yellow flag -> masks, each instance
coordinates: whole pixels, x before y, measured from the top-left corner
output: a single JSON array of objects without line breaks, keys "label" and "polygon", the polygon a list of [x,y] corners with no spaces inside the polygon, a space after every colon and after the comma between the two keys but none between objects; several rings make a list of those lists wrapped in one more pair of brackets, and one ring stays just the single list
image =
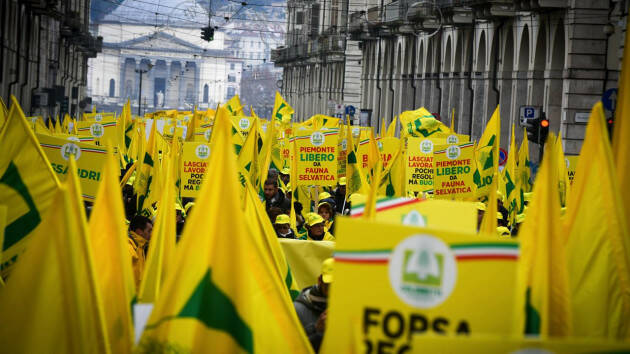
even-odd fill
[{"label": "yellow flag", "polygon": [[492,182],[489,187],[489,192],[486,209],[484,213],[483,218],[481,224],[479,228],[479,233],[483,233],[489,235],[495,235],[497,227],[497,214],[498,210],[497,201],[497,192],[500,175],[496,174],[492,177]]},{"label": "yellow flag", "polygon": [[626,340],[630,339],[630,244],[627,220],[621,200],[621,189],[615,173],[602,105],[598,102],[591,112],[565,215],[566,234],[566,249],[573,318],[573,335],[580,337],[593,337]]},{"label": "yellow flag", "polygon": [[526,334],[539,335],[544,339],[551,337],[565,337],[570,334],[571,323],[569,307],[569,296],[567,274],[560,216],[560,203],[557,191],[557,165],[559,161],[554,153],[555,138],[550,133],[547,144],[547,150],[534,186],[533,198],[530,204],[528,215],[519,232],[521,243],[521,257],[519,261],[518,290],[521,297],[517,304],[516,335]]},{"label": "yellow flag", "polygon": [[240,114],[242,111],[243,106],[241,103],[238,95],[235,95],[227,101],[221,108],[225,109],[229,112],[231,116],[235,116]]},{"label": "yellow flag", "polygon": [[376,163],[373,176],[372,175],[373,181],[369,188],[369,192],[366,200],[365,207],[365,211],[363,217],[367,220],[374,220],[376,213],[376,203],[379,186],[382,174],[382,162],[379,158]]},{"label": "yellow flag", "polygon": [[259,166],[258,153],[259,144],[262,145],[262,140],[260,137],[258,129],[259,125],[257,120],[255,120],[238,155],[238,166],[241,171],[246,171],[250,180],[253,181],[258,179],[260,170]]},{"label": "yellow flag", "polygon": [[[630,179],[630,118],[630,79],[630,36],[626,35],[622,62],[621,73],[619,79],[619,85],[618,96],[616,102],[613,137],[613,155],[617,178],[619,185],[627,184]],[[623,205],[625,213],[625,219],[630,221],[630,191],[626,188],[621,189],[621,201]],[[625,19],[627,23],[626,28],[628,28],[628,18]]]},{"label": "yellow flag", "polygon": [[308,341],[300,325],[282,279],[278,277],[271,256],[260,245],[243,222],[231,223],[227,220],[244,220],[244,215],[235,196],[239,194],[236,159],[231,148],[230,125],[227,111],[220,109],[216,120],[210,165],[214,167],[203,183],[195,208],[200,208],[206,213],[192,213],[176,253],[174,264],[168,274],[159,298],[156,302],[142,337],[139,352],[153,352],[158,348],[178,348],[183,351],[202,352],[209,348],[218,353],[307,353],[311,351]]},{"label": "yellow flag", "polygon": [[556,142],[554,145],[557,162],[558,173],[557,174],[558,179],[557,183],[561,206],[565,207],[567,198],[570,192],[570,185],[567,170],[567,165],[565,161],[565,156],[563,151],[562,142],[562,138],[558,134]]},{"label": "yellow flag", "polygon": [[425,138],[437,133],[450,133],[450,129],[445,125],[434,117],[430,112],[423,107],[422,107],[414,111],[405,111],[400,114],[401,132],[401,137],[405,136],[424,137]]},{"label": "yellow flag", "polygon": [[284,100],[280,93],[276,91],[274,106],[272,113],[272,121],[275,120],[282,123],[286,124],[290,122],[294,111],[292,107]]},{"label": "yellow flag", "polygon": [[261,246],[267,253],[271,255],[277,272],[277,276],[284,280],[288,292],[292,301],[296,299],[301,290],[294,278],[288,263],[281,248],[275,231],[260,199],[251,183],[247,180],[246,185],[246,196],[244,212],[246,221],[256,241],[261,242]]},{"label": "yellow flag", "polygon": [[152,214],[151,207],[152,209],[151,203],[149,199],[152,188],[152,184],[157,184],[153,177],[154,175],[154,171],[159,171],[159,168],[154,167],[159,164],[159,160],[157,148],[157,134],[158,136],[155,119],[151,127],[151,132],[141,161],[141,165],[138,165],[134,188],[138,196],[137,208],[138,212],[148,216]]},{"label": "yellow flag", "polygon": [[[265,137],[258,157],[259,163],[259,172],[254,181],[253,179],[254,186],[260,195],[263,193],[264,183],[267,178],[268,172],[272,163],[272,155],[274,151],[279,155],[279,151],[277,147],[276,126],[276,121],[270,120],[267,125]],[[274,166],[278,170],[282,169],[275,166]],[[261,119],[257,120],[261,123]]]},{"label": "yellow flag", "polygon": [[511,133],[511,140],[506,164],[502,172],[503,174],[503,179],[505,190],[505,195],[506,207],[508,211],[508,220],[511,225],[515,221],[516,216],[520,211],[520,199],[521,201],[520,191],[517,174],[517,159],[518,157],[516,145],[516,140],[514,130],[514,125],[513,123]]},{"label": "yellow flag", "polygon": [[531,192],[532,188],[531,173],[528,142],[526,129],[524,127],[523,138],[519,150],[518,154],[519,158],[518,167],[518,179],[521,186],[523,192]]},{"label": "yellow flag", "polygon": [[349,123],[347,127],[347,153],[346,174],[347,178],[346,185],[346,201],[351,194],[356,193],[366,194],[368,191],[368,185],[365,179],[365,175],[362,169],[361,164],[357,157],[357,152],[354,146],[354,140],[352,137],[352,127]]},{"label": "yellow flag", "polygon": [[490,193],[489,187],[493,181],[493,176],[498,174],[500,137],[500,108],[498,105],[487,124],[485,129],[477,145],[476,153],[477,169],[472,177],[477,187],[477,197],[482,198],[486,196]]},{"label": "yellow flag", "polygon": [[397,123],[398,121],[398,116],[395,116],[393,121],[390,124],[387,129],[387,133],[386,136],[389,137],[395,137]]},{"label": "yellow flag", "polygon": [[163,281],[169,269],[173,266],[173,262],[175,253],[176,233],[175,192],[173,178],[173,169],[170,163],[166,165],[166,176],[164,185],[161,189],[161,196],[157,206],[158,208],[151,239],[146,259],[143,277],[138,292],[138,302],[153,303],[158,299]]},{"label": "yellow flag", "polygon": [[92,211],[89,222],[89,228],[90,240],[95,251],[93,255],[96,280],[101,294],[106,294],[103,298],[103,305],[105,309],[105,319],[112,352],[119,353],[131,353],[134,342],[134,334],[132,321],[131,306],[135,301],[135,284],[128,250],[124,208],[121,198],[121,190],[118,184],[119,169],[112,155],[108,154],[105,170]]},{"label": "yellow flag", "polygon": [[[0,311],[4,325],[0,329],[0,346],[3,351],[10,353],[40,353],[53,351],[61,353],[109,353],[110,349],[101,300],[95,278],[95,271],[92,259],[92,253],[79,186],[75,172],[70,172],[72,177],[68,178],[66,184],[55,192],[54,203],[55,207],[48,210],[40,228],[35,231],[28,249],[17,264],[0,295]],[[76,171],[76,164],[71,156],[70,161],[70,171]]]},{"label": "yellow flag", "polygon": [[452,108],[451,120],[450,129],[454,134],[455,132],[455,108]]},{"label": "yellow flag", "polygon": [[52,203],[54,195],[59,185],[59,182],[27,121],[16,99],[12,97],[13,103],[6,123],[0,133],[0,198],[0,204],[9,206],[4,233],[4,241],[2,247],[2,260],[1,267],[3,278],[8,275],[12,266],[27,246],[29,237],[40,223],[44,214]]},{"label": "yellow flag", "polygon": [[1,97],[0,98],[0,128],[1,130],[8,117],[8,115],[9,113],[5,104]]}]

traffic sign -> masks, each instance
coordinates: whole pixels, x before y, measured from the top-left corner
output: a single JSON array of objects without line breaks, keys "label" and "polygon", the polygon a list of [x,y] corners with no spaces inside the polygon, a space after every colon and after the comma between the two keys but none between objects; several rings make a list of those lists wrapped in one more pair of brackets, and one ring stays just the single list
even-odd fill
[{"label": "traffic sign", "polygon": [[613,88],[606,90],[602,96],[602,99],[601,99],[603,106],[606,110],[614,112],[616,107],[617,95],[618,91],[617,88]]},{"label": "traffic sign", "polygon": [[521,126],[525,126],[526,125],[525,121],[527,120],[531,120],[539,118],[541,110],[540,107],[532,106],[521,106],[520,109],[520,120]]},{"label": "traffic sign", "polygon": [[342,114],[343,116],[344,110],[344,106],[341,104],[336,104],[335,109],[335,114]]},{"label": "traffic sign", "polygon": [[499,164],[500,166],[504,166],[506,163],[508,154],[506,150],[502,148],[499,148]]},{"label": "traffic sign", "polygon": [[349,105],[345,107],[345,111],[346,115],[354,116],[356,112],[355,106]]}]

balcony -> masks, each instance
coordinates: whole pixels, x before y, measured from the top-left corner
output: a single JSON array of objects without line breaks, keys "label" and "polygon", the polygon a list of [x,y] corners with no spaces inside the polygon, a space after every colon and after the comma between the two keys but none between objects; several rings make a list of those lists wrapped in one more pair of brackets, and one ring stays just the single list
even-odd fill
[{"label": "balcony", "polygon": [[376,7],[369,8],[367,12],[367,19],[368,23],[373,24],[380,24],[382,21],[382,15],[383,13],[381,7],[376,6]]},{"label": "balcony", "polygon": [[406,0],[398,0],[385,5],[384,9],[383,22],[388,25],[400,24],[407,20],[407,15],[408,5]]},{"label": "balcony", "polygon": [[363,25],[365,22],[366,11],[359,11],[359,12],[355,12],[351,13],[349,17],[348,30],[349,33],[359,33],[363,31]]}]

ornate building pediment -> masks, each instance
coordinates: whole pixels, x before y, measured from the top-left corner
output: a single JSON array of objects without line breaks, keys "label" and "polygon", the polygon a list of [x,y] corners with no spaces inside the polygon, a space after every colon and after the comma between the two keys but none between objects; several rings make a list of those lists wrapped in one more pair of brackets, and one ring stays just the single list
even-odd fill
[{"label": "ornate building pediment", "polygon": [[203,51],[203,48],[166,33],[162,32],[155,32],[155,33],[135,38],[130,40],[117,43],[107,43],[103,46],[110,47],[115,47],[129,49],[136,49],[165,52],[192,52],[197,53]]}]

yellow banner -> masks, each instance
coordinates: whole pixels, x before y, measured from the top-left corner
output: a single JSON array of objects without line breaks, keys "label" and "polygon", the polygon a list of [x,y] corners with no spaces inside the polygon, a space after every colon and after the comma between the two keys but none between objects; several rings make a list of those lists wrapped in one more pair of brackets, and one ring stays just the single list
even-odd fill
[{"label": "yellow banner", "polygon": [[212,132],[212,127],[208,127],[210,128],[196,128],[195,130],[194,137],[194,141],[197,142],[209,142]]},{"label": "yellow banner", "polygon": [[91,136],[101,145],[109,145],[108,142],[110,142],[113,147],[119,141],[117,136],[116,121],[114,120],[103,120],[99,122],[90,120],[91,121],[81,121],[77,122],[77,130],[79,135],[87,136]]},{"label": "yellow banner", "polygon": [[84,199],[93,200],[96,196],[99,185],[103,175],[104,167],[107,157],[107,150],[88,143],[78,142],[76,138],[72,137],[67,139],[43,134],[36,134],[41,147],[51,164],[52,169],[57,175],[60,181],[64,181],[68,173],[70,156],[74,154],[78,169],[78,175]]},{"label": "yellow banner", "polygon": [[434,175],[434,198],[457,198],[461,199],[474,197],[476,184],[475,186],[473,179],[473,175],[475,171],[474,150],[474,143],[470,143],[437,146],[434,155],[435,174]]},{"label": "yellow banner", "polygon": [[255,123],[254,118],[250,117],[240,116],[233,116],[229,118],[232,120],[234,127],[235,127],[240,131],[243,136],[243,137],[247,137],[248,134],[253,124]]},{"label": "yellow banner", "polygon": [[116,117],[115,113],[110,113],[112,112],[106,113],[102,112],[100,113],[84,113],[83,117],[84,117],[85,120],[100,122],[104,120],[107,121],[115,120],[117,118]]},{"label": "yellow banner", "polygon": [[427,192],[433,190],[433,184],[434,168],[433,157],[434,145],[443,145],[446,141],[443,139],[427,138],[407,137],[406,164],[406,168],[407,192]]},{"label": "yellow banner", "polygon": [[432,136],[439,139],[444,139],[448,145],[459,144],[470,142],[470,138],[469,135],[458,134],[454,133],[436,133],[436,134]]},{"label": "yellow banner", "polygon": [[[412,338],[419,335],[458,335],[465,336],[490,333],[498,335],[510,335],[513,329],[516,298],[516,274],[519,249],[517,241],[499,240],[467,233],[454,233],[371,222],[355,219],[339,218],[337,228],[338,236],[334,256],[335,260],[334,279],[329,301],[326,333],[321,353],[352,353],[358,342],[367,347],[366,352],[379,352],[378,348],[387,348],[390,353],[419,352],[423,348],[413,347]],[[362,321],[361,330],[356,330],[356,321]]]},{"label": "yellow banner", "polygon": [[197,197],[205,174],[208,168],[210,152],[210,146],[203,142],[184,142],[183,144],[181,181],[180,186],[180,191],[181,197]]},{"label": "yellow banner", "polygon": [[298,185],[308,185],[331,186],[337,185],[337,167],[338,129],[326,129],[316,130],[304,129],[299,131],[298,135],[293,138],[296,139],[297,159],[297,171]]}]

